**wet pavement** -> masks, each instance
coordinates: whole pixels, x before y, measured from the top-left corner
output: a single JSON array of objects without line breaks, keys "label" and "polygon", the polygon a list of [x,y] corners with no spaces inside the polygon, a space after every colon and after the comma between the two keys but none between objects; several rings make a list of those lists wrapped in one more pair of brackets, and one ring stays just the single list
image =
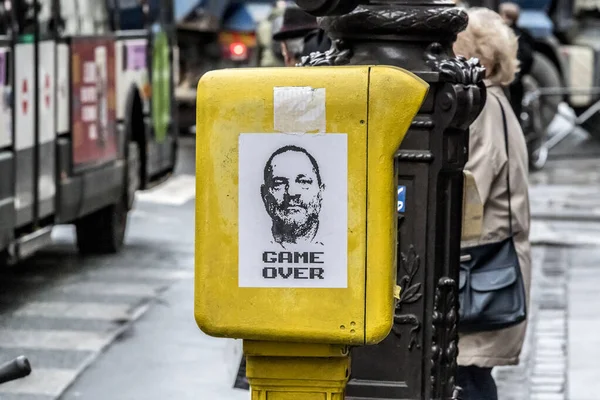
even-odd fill
[{"label": "wet pavement", "polygon": [[[92,364],[115,343],[121,343],[134,335],[134,323],[150,309],[158,307],[166,290],[177,284],[191,286],[193,279],[193,236],[194,160],[193,141],[188,140],[181,154],[181,164],[177,176],[166,184],[138,197],[134,211],[130,215],[125,249],[118,255],[82,258],[76,254],[73,227],[58,227],[53,234],[56,244],[17,266],[0,272],[0,363],[22,354],[28,355],[34,372],[25,379],[0,386],[0,399],[5,400],[45,400],[56,399]],[[191,298],[175,303],[175,307],[184,307],[193,302]],[[122,375],[117,368],[111,371],[113,377]],[[132,354],[132,361],[138,362],[140,355]],[[120,396],[103,396],[105,400]]]},{"label": "wet pavement", "polygon": [[[231,368],[239,361],[232,352],[236,349],[235,341],[208,337],[198,330],[193,317],[193,280],[191,276],[175,282],[152,300],[152,307],[134,324],[130,324],[114,344],[58,399],[63,400],[113,400],[161,400],[171,398],[196,400],[201,399],[238,400],[249,399],[249,391],[233,389],[235,373]],[[193,273],[194,207],[193,201],[187,201],[180,205],[176,205],[179,201],[171,198],[173,193],[187,192],[184,184],[179,188],[162,190],[147,197],[148,202],[139,211],[147,212],[146,207],[151,203],[156,211],[147,214],[148,219],[158,215],[178,228],[176,233],[165,232],[162,227],[144,230],[144,234],[158,241],[164,237],[177,238],[176,243],[160,247],[160,252],[165,255],[171,254],[172,246],[186,250],[186,254],[180,253],[179,264],[170,266],[178,271],[180,267],[189,274]],[[193,163],[194,142],[187,140],[183,151],[182,162],[187,175]]]},{"label": "wet pavement", "polygon": [[[193,319],[193,232],[194,158],[193,139],[186,139],[182,150],[180,171],[169,183],[139,197],[134,211],[131,215],[126,247],[120,255],[80,259],[74,249],[72,228],[62,227],[56,231],[56,245],[15,268],[0,272],[0,362],[20,354],[30,357],[35,372],[24,380],[0,387],[0,398],[4,400],[101,400],[162,400],[166,398],[236,400],[249,399],[249,392],[231,388],[235,378],[236,342],[206,337],[198,330]],[[600,297],[596,295],[600,278],[600,145],[581,134],[570,137],[555,150],[546,169],[531,175],[532,188],[534,279],[528,336],[520,365],[495,371],[502,400],[544,399],[597,400],[600,389],[600,312]]]},{"label": "wet pavement", "polygon": [[104,400],[108,399],[129,400],[145,399],[152,400],[166,399],[191,400],[205,399],[224,400],[246,400],[250,399],[248,391],[232,389],[233,379],[228,369],[234,363],[227,363],[229,347],[232,341],[212,338],[201,333],[196,326],[193,317],[193,287],[191,282],[179,282],[161,295],[154,307],[123,335],[100,360],[91,367],[60,399],[65,400]]},{"label": "wet pavement", "polygon": [[578,131],[553,151],[550,162],[544,170],[531,174],[532,240],[534,251],[532,299],[527,338],[520,365],[515,367],[502,368],[495,370],[501,400],[597,400],[600,392],[600,311],[600,298],[597,294],[600,280],[600,144]]}]

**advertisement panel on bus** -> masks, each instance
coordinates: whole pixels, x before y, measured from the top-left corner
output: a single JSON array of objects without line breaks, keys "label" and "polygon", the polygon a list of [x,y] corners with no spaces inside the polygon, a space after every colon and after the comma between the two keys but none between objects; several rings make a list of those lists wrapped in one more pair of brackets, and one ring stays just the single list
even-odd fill
[{"label": "advertisement panel on bus", "polygon": [[115,126],[116,122],[115,64],[114,43],[108,39],[80,39],[74,38],[71,46],[72,58],[72,86],[73,96],[72,115],[73,137],[73,163],[76,168],[92,164],[97,165],[117,158],[117,138]]}]

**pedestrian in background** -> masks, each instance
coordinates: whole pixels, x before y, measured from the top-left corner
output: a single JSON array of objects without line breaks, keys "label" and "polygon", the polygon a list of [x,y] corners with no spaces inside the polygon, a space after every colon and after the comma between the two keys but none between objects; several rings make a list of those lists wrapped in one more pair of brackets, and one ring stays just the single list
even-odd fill
[{"label": "pedestrian in background", "polygon": [[274,67],[283,66],[283,64],[280,46],[273,46],[273,30],[276,20],[282,17],[286,7],[286,1],[278,0],[273,3],[271,12],[267,18],[260,23],[257,29],[257,38],[260,54],[260,60],[259,65],[262,67]]},{"label": "pedestrian in background", "polygon": [[308,56],[314,52],[323,53],[331,49],[332,42],[324,30],[318,29],[311,32],[304,37],[304,48],[302,54],[304,56]]},{"label": "pedestrian in background", "polygon": [[328,50],[331,46],[331,42],[325,32],[319,28],[316,17],[312,16],[296,6],[290,5],[286,9],[283,15],[283,22],[281,28],[273,34],[273,41],[280,42],[286,66],[294,66],[300,62],[302,57],[308,55],[312,52],[323,52]]},{"label": "pedestrian in background", "polygon": [[520,117],[522,108],[522,104],[524,93],[523,76],[530,74],[534,60],[534,55],[535,39],[525,30],[517,26],[520,15],[520,8],[516,3],[506,2],[499,5],[499,12],[504,21],[514,32],[518,39],[518,47],[517,58],[520,63],[520,69],[513,82],[509,87],[510,99],[512,107],[518,117]]},{"label": "pedestrian in background", "polygon": [[[469,157],[465,169],[474,176],[484,208],[482,234],[477,243],[462,243],[463,249],[482,244],[508,239],[512,236],[525,288],[525,301],[528,302],[531,272],[531,262],[529,236],[530,226],[530,214],[528,190],[528,160],[526,144],[519,122],[504,92],[504,88],[512,83],[518,71],[517,48],[517,37],[498,14],[488,9],[480,8],[467,9],[469,20],[466,30],[459,34],[454,45],[454,52],[459,55],[478,58],[486,69],[485,83],[488,95],[482,112],[470,128],[469,145]],[[496,400],[498,395],[492,372],[493,367],[518,364],[526,330],[526,321],[509,328],[498,330],[469,333],[460,332],[458,364],[458,385],[463,387],[463,400]]]}]

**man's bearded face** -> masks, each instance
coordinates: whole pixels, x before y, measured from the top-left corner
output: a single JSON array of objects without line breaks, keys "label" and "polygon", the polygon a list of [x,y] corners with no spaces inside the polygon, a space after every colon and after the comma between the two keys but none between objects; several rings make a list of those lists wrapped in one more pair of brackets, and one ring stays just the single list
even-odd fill
[{"label": "man's bearded face", "polygon": [[283,225],[289,234],[301,235],[303,228],[309,227],[318,221],[318,215],[321,208],[322,194],[322,188],[313,165],[305,153],[294,151],[287,151],[274,157],[271,163],[271,173],[267,178],[263,191],[263,198],[267,211],[275,223]]}]

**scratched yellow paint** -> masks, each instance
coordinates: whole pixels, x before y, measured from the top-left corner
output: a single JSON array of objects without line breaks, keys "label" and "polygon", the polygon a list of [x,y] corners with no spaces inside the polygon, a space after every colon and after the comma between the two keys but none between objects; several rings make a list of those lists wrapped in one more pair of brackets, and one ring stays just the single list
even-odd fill
[{"label": "scratched yellow paint", "polygon": [[[392,326],[395,282],[395,195],[393,169],[393,156],[423,101],[429,85],[411,73],[394,67],[344,67],[236,69],[211,72],[203,77],[198,86],[197,101],[196,203],[195,284],[195,317],[199,327],[209,335],[257,340],[334,343],[359,345],[379,342],[388,334]],[[275,87],[306,86],[326,89],[326,130],[327,134],[344,133],[348,135],[348,289],[267,288],[238,288],[238,138],[241,133],[274,133],[273,91]]]}]

